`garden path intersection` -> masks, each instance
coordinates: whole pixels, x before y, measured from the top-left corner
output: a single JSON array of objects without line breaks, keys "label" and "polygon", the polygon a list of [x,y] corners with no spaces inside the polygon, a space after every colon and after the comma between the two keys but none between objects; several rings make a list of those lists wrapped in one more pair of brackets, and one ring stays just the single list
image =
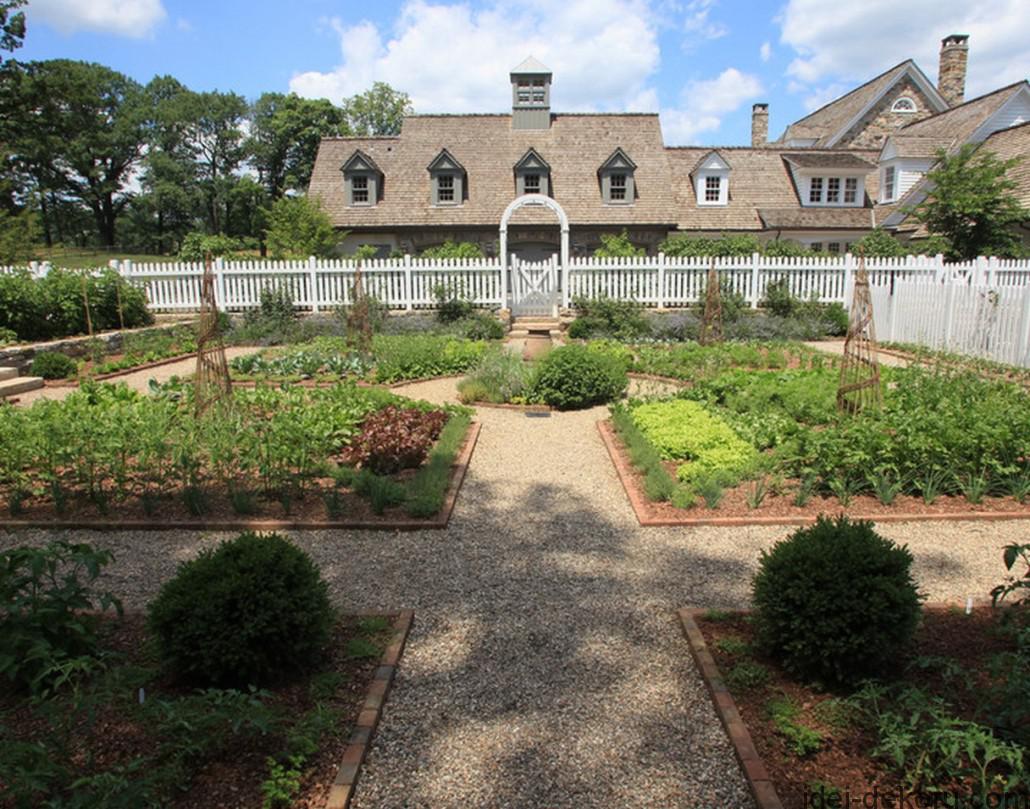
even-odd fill
[{"label": "garden path intersection", "polygon": [[[341,610],[415,609],[415,623],[352,805],[356,809],[540,809],[752,807],[747,788],[676,621],[676,608],[744,606],[760,551],[792,531],[788,527],[698,528],[642,528],[637,524],[595,427],[605,408],[531,418],[518,411],[480,408],[477,418],[484,425],[448,530],[419,532],[355,531],[295,532],[293,537],[321,567]],[[1030,535],[1030,521],[1013,522],[884,524],[882,534],[911,547],[919,588],[933,601],[984,598],[1000,576],[1000,547]],[[74,532],[74,538],[115,552],[105,583],[132,607],[143,607],[179,564],[227,535],[172,532]],[[455,401],[455,379],[409,384],[395,392],[436,402]],[[47,542],[53,531],[0,533],[0,546]]]}]

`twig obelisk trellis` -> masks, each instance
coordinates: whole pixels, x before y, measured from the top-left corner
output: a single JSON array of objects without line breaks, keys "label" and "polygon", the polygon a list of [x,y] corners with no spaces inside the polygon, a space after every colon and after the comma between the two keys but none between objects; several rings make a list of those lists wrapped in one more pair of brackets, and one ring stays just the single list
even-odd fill
[{"label": "twig obelisk trellis", "polygon": [[870,288],[864,257],[860,255],[858,267],[855,273],[854,291],[837,395],[837,406],[840,411],[855,413],[871,407],[879,407],[881,399],[880,375]]},{"label": "twig obelisk trellis", "polygon": [[699,341],[703,345],[719,342],[723,339],[720,283],[714,262],[708,271],[706,290],[706,295]]},{"label": "twig obelisk trellis", "polygon": [[201,304],[198,328],[196,372],[194,382],[194,393],[197,415],[204,413],[212,404],[231,401],[232,390],[223,341],[220,333],[217,303],[210,254],[205,257],[205,268],[202,280],[200,300]]}]

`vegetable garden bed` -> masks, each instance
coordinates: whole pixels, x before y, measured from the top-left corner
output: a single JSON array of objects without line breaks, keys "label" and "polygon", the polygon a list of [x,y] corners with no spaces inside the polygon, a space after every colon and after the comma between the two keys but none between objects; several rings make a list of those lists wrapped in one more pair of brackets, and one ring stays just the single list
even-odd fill
[{"label": "vegetable garden bed", "polygon": [[[1025,784],[1012,783],[1003,799],[1000,785],[1026,767],[1026,702],[1017,689],[1026,687],[1025,663],[1014,630],[1026,616],[1006,615],[990,607],[976,607],[969,615],[958,608],[926,608],[914,641],[901,658],[882,661],[882,678],[848,693],[832,693],[793,677],[756,649],[750,614],[741,612],[683,610],[679,613],[691,649],[761,809],[858,806],[893,807],[1026,806],[1030,798]],[[983,803],[986,790],[995,793]]]},{"label": "vegetable garden bed", "polygon": [[360,764],[379,717],[412,620],[411,612],[401,614],[345,616],[338,619],[321,665],[299,677],[261,690],[191,690],[170,678],[157,664],[143,614],[126,614],[120,619],[106,619],[101,626],[101,660],[92,674],[75,676],[75,688],[66,687],[42,701],[8,691],[0,700],[5,726],[6,770],[17,781],[0,787],[0,807],[30,805],[31,796],[56,799],[67,791],[88,803],[74,805],[133,807],[166,806],[194,809],[272,806],[343,808],[348,803]]},{"label": "vegetable garden bed", "polygon": [[235,391],[232,408],[215,408],[197,420],[190,385],[170,382],[147,397],[121,386],[90,383],[61,402],[44,401],[24,410],[0,405],[0,496],[9,513],[8,527],[52,526],[109,529],[145,528],[246,529],[338,527],[400,529],[439,528],[447,525],[479,431],[464,407],[440,408],[400,397],[384,390],[341,383],[329,388],[307,389],[287,385]]},{"label": "vegetable garden bed", "polygon": [[674,396],[612,406],[612,423],[598,426],[642,525],[804,523],[827,511],[878,520],[1027,518],[1030,506],[1030,400],[1019,386],[960,373],[921,369],[884,369],[883,407],[853,416],[835,411],[836,373],[830,369],[796,369],[779,371],[730,370],[699,380]]}]

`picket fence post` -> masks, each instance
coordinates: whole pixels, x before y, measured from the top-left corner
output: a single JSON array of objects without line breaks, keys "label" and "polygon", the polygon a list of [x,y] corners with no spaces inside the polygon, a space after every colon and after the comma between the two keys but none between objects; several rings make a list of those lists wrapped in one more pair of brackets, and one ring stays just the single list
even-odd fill
[{"label": "picket fence post", "polygon": [[[216,303],[220,310],[224,310],[226,306],[224,267],[224,258],[220,256],[215,258],[214,266],[215,278]],[[198,298],[197,305],[199,309],[200,302]],[[195,289],[199,291],[199,284]]]},{"label": "picket fence post", "polygon": [[319,302],[317,276],[317,264],[315,256],[309,256],[308,263],[308,268],[309,284],[308,282],[310,304],[312,313],[319,313]]},{"label": "picket fence post", "polygon": [[750,300],[750,308],[754,309],[758,309],[759,299],[760,261],[761,255],[757,252],[753,252],[751,258],[751,277]]},{"label": "picket fence post", "polygon": [[897,283],[890,286],[889,294],[887,340],[892,343],[895,339],[895,334],[897,318],[898,302],[898,288]]},{"label": "picket fence post", "polygon": [[1030,285],[1025,285],[1022,290],[1022,307],[1017,340],[1017,356],[1013,358],[1013,363],[1030,367]]},{"label": "picket fence post", "polygon": [[844,269],[843,302],[843,306],[850,311],[852,301],[854,286],[854,277],[855,267],[854,256],[848,251],[844,257]]},{"label": "picket fence post", "polygon": [[666,299],[665,284],[666,269],[665,264],[665,253],[659,252],[657,256],[657,295],[656,306],[659,310],[664,308]]},{"label": "picket fence post", "polygon": [[988,272],[987,283],[989,287],[994,288],[996,284],[996,280],[999,261],[997,257],[991,256],[988,260],[989,267]]},{"label": "picket fence post", "polygon": [[405,308],[409,312],[413,310],[413,295],[411,258],[410,254],[405,254],[403,260],[403,289]]},{"label": "picket fence post", "polygon": [[957,284],[949,281],[945,285],[946,298],[945,303],[945,313],[943,327],[943,344],[941,347],[945,350],[950,350],[952,334],[954,325],[955,307],[955,303]]}]

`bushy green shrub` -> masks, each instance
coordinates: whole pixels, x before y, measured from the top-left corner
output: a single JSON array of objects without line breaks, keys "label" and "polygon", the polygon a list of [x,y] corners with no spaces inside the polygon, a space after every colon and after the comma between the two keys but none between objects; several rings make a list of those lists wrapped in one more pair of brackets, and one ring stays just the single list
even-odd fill
[{"label": "bushy green shrub", "polygon": [[465,292],[463,285],[459,283],[438,284],[433,289],[433,293],[437,307],[437,318],[442,323],[454,323],[471,317],[474,312],[474,302]]},{"label": "bushy green shrub", "polygon": [[278,534],[260,535],[247,532],[181,565],[175,577],[166,583],[149,609],[149,623],[164,662],[182,678],[197,683],[215,685],[246,685],[267,683],[311,664],[318,658],[329,636],[333,615],[325,583],[314,563],[303,551]]},{"label": "bushy green shrub", "polygon": [[677,475],[681,481],[695,484],[704,479],[716,478],[723,484],[735,483],[753,467],[757,459],[757,454],[753,447],[739,437],[727,423],[707,410],[697,402],[677,399],[642,404],[633,409],[634,422],[665,459],[685,461],[677,470]]},{"label": "bushy green shrub", "polygon": [[75,374],[78,365],[73,359],[59,352],[41,352],[35,356],[30,367],[30,374],[50,380],[67,378]]},{"label": "bushy green shrub", "polygon": [[459,322],[462,328],[463,336],[471,340],[498,340],[503,338],[505,334],[504,326],[495,316],[486,313],[474,312]]},{"label": "bushy green shrub", "polygon": [[0,328],[0,346],[4,346],[18,342],[18,336],[11,328]]},{"label": "bushy green shrub", "polygon": [[486,352],[464,380],[458,384],[459,397],[466,403],[478,401],[497,403],[509,403],[518,398],[528,397],[532,383],[533,369],[517,354],[500,347]]},{"label": "bushy green shrub", "polygon": [[583,345],[568,345],[553,350],[540,361],[533,389],[533,397],[559,409],[576,409],[611,401],[621,396],[628,386],[628,377],[625,369],[615,358],[591,351]]},{"label": "bushy green shrub", "polygon": [[793,674],[825,683],[855,683],[866,677],[891,672],[894,662],[903,659],[920,616],[920,598],[911,574],[912,554],[875,533],[871,522],[851,522],[843,515],[834,521],[821,516],[813,527],[802,528],[761,556],[759,571],[753,582],[754,624],[758,642]]},{"label": "bushy green shrub", "polygon": [[575,339],[591,337],[606,337],[620,340],[629,341],[651,336],[651,327],[640,304],[631,300],[619,300],[602,296],[594,299],[579,297],[574,300],[574,306],[580,316],[570,325],[569,336]]},{"label": "bushy green shrub", "polygon": [[376,367],[375,378],[379,383],[389,383],[407,379],[418,379],[463,372],[475,365],[486,349],[486,343],[449,336],[425,335],[376,335],[373,340],[373,354]]}]

